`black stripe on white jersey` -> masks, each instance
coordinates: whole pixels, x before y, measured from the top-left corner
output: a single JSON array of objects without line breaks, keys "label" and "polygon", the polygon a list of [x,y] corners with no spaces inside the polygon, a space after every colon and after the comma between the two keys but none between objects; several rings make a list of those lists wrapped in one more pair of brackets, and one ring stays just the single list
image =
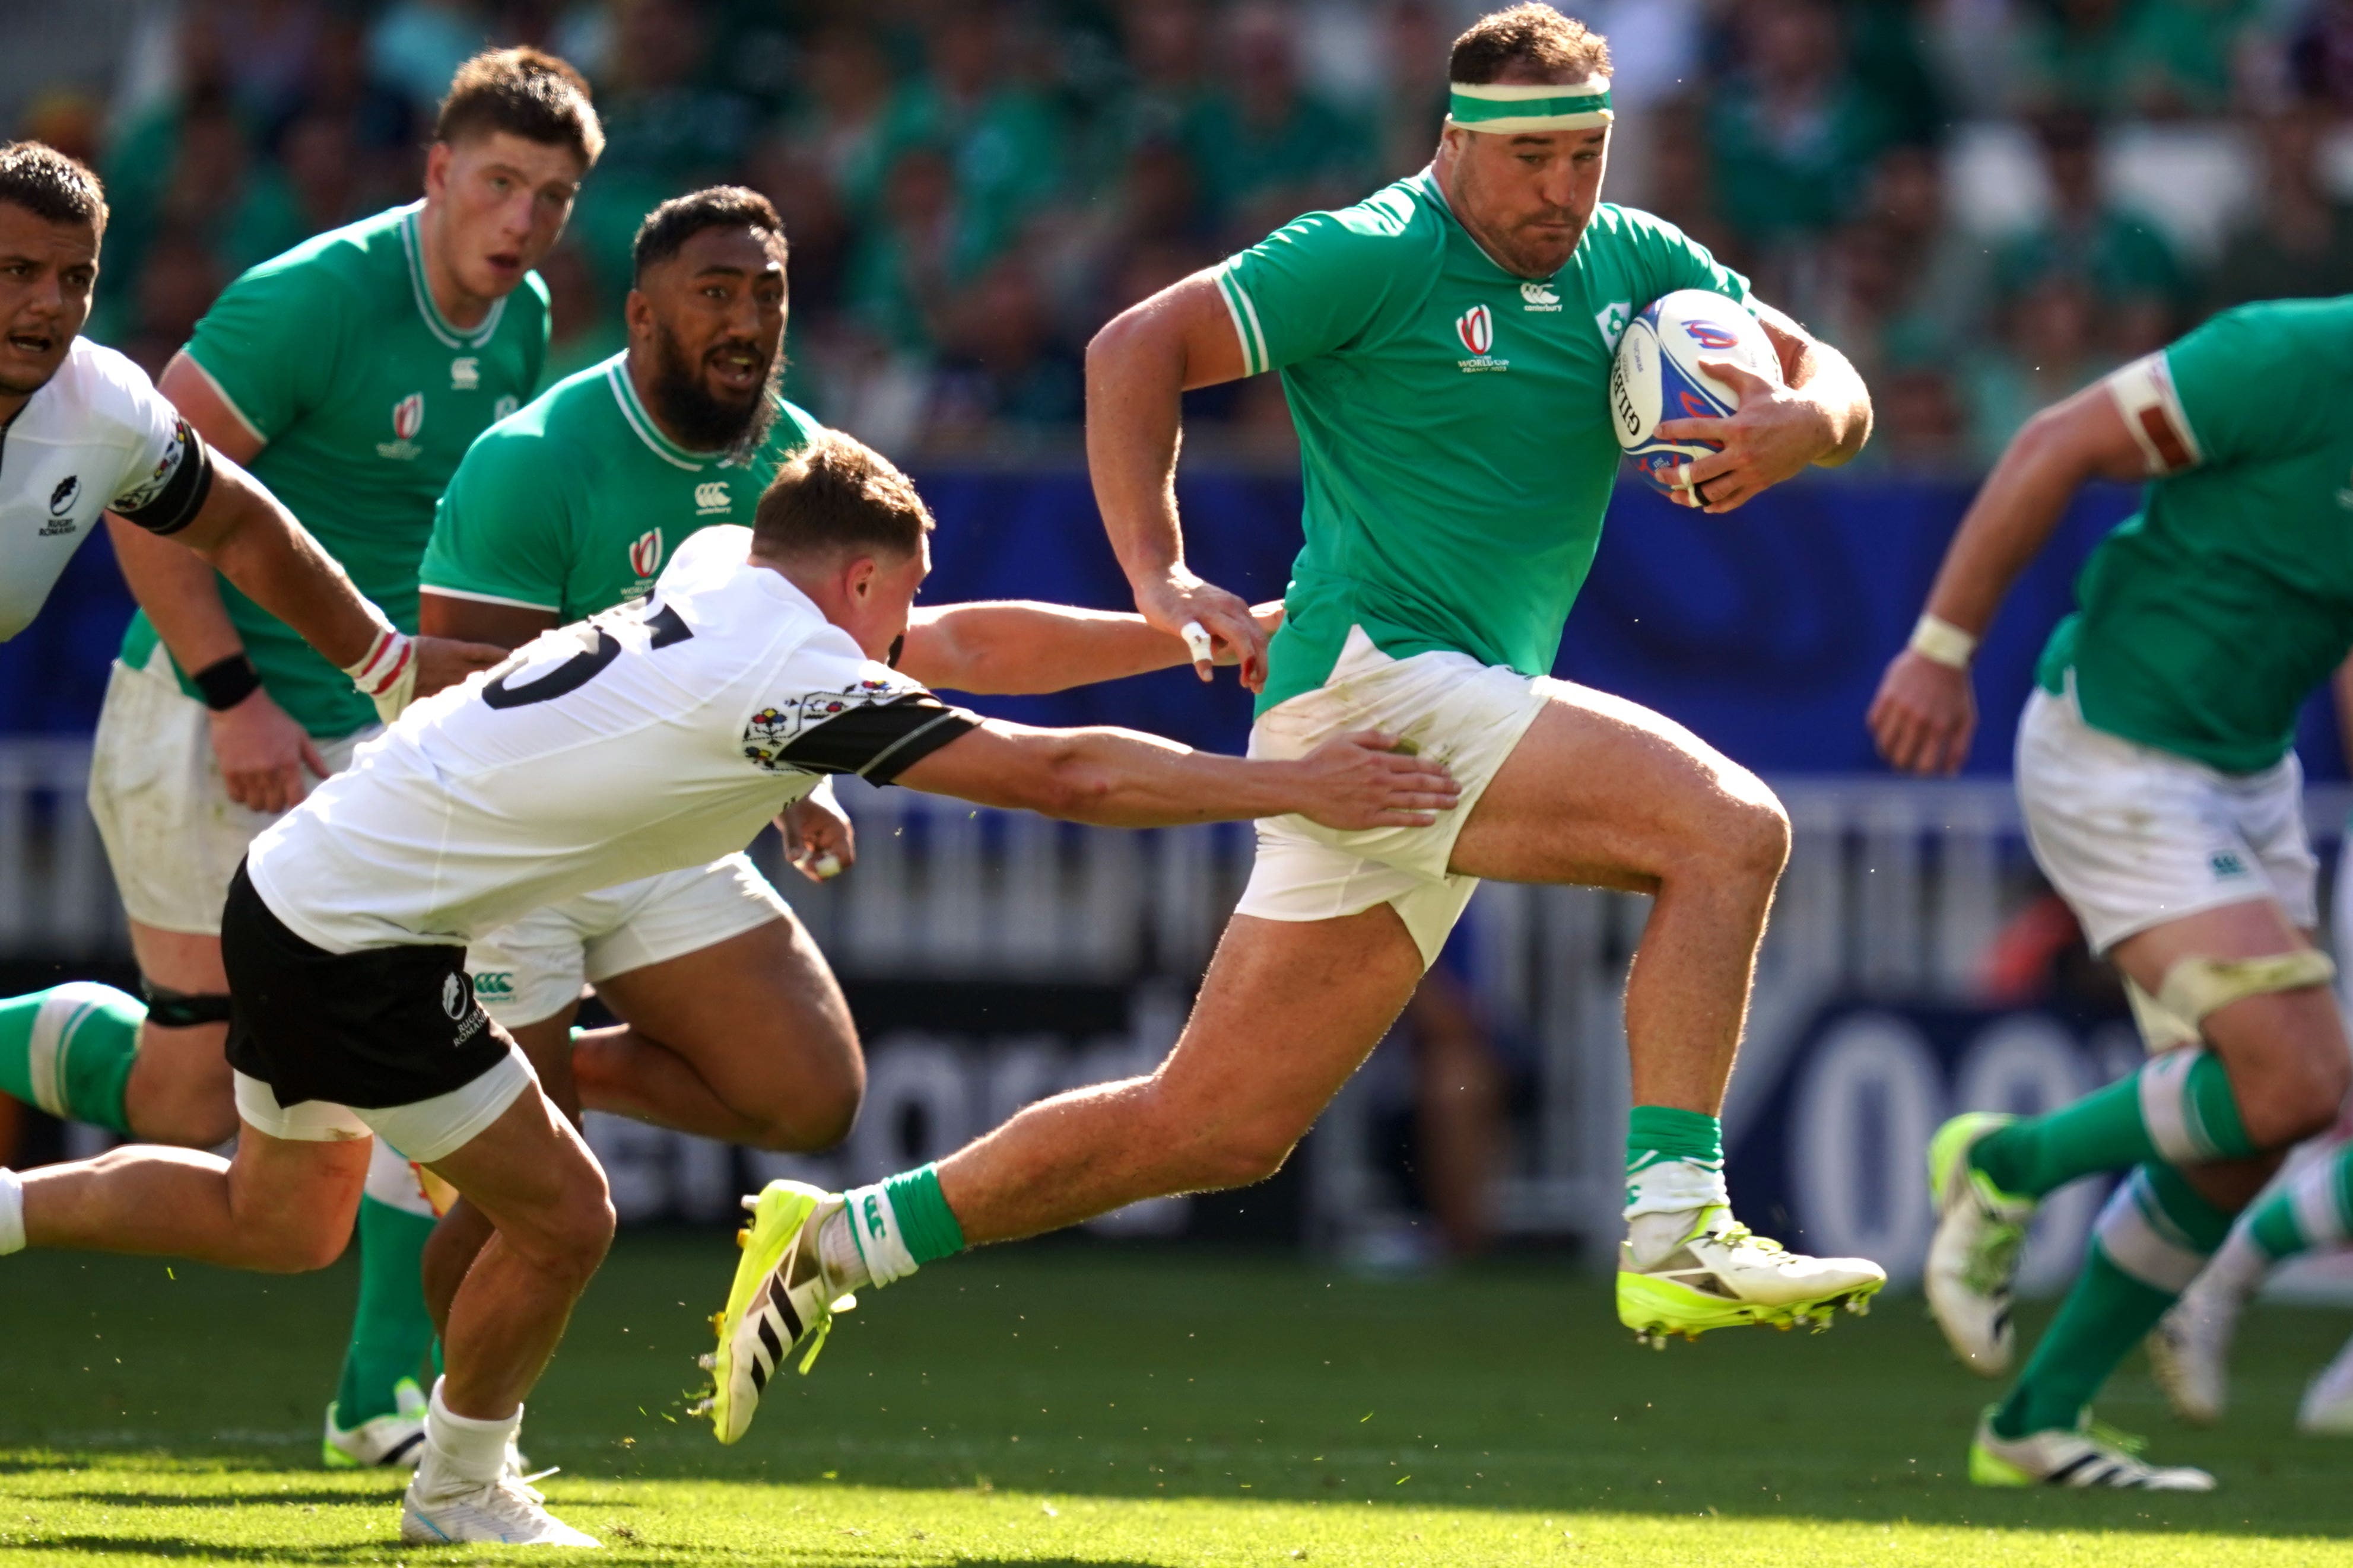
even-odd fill
[{"label": "black stripe on white jersey", "polygon": [[854,773],[876,784],[889,784],[908,767],[981,724],[978,717],[964,710],[948,707],[929,692],[915,692],[884,703],[859,704],[802,732],[776,753],[775,763],[813,773]]}]

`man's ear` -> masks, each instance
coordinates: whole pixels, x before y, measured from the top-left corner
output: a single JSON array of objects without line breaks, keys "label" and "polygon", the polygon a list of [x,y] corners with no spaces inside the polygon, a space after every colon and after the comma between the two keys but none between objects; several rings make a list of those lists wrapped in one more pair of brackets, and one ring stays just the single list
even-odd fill
[{"label": "man's ear", "polygon": [[435,142],[428,150],[425,176],[425,186],[428,195],[445,195],[448,189],[448,170],[453,154],[450,144],[441,142]]},{"label": "man's ear", "polygon": [[628,333],[632,342],[643,336],[649,340],[651,335],[652,311],[650,301],[640,288],[632,287],[625,299],[624,316]]},{"label": "man's ear", "polygon": [[845,576],[845,584],[853,599],[861,602],[871,596],[875,583],[880,574],[880,566],[872,556],[862,556],[855,559],[849,564]]}]

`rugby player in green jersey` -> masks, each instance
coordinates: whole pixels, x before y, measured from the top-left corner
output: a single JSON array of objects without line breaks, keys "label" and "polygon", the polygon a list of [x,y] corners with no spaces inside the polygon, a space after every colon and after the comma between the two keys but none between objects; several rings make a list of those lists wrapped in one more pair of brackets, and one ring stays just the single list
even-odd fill
[{"label": "rugby player in green jersey", "polygon": [[[422,624],[435,633],[509,647],[647,595],[659,568],[691,535],[715,524],[748,524],[771,479],[819,433],[814,419],[777,395],[787,309],[786,235],[768,199],[741,187],[715,187],[670,200],[647,216],[636,237],[626,351],[559,384],[475,441],[444,494],[420,573]],[[844,998],[821,954],[746,855],[738,854],[552,905],[472,942],[467,959],[479,999],[533,1058],[542,1083],[566,1110],[599,1110],[740,1144],[781,1151],[825,1149],[846,1135],[863,1094],[863,1060]],[[1039,692],[1182,664],[1187,645],[1136,616],[1027,604],[916,608],[894,664],[926,684],[977,693]],[[814,880],[848,866],[855,857],[848,823],[826,799],[798,802],[782,821],[798,867]],[[427,1254],[427,1295],[439,1311],[489,1228],[469,1205],[444,1221]],[[573,1037],[571,1026],[586,984],[625,1023]]]},{"label": "rugby player in green jersey", "polygon": [[[2128,1172],[2097,1221],[2084,1269],[2011,1394],[1979,1423],[1969,1459],[1978,1484],[2209,1489],[2214,1479],[2195,1468],[2152,1468],[2091,1426],[2088,1402],[2199,1271],[2291,1145],[2331,1126],[2353,1074],[2328,959],[2315,947],[2316,865],[2306,838],[2294,735],[2298,708],[2353,647],[2353,555],[2344,548],[2353,500],[2353,298],[2242,306],[2039,415],[2015,437],[1961,522],[1909,646],[1890,666],[1869,715],[1881,751],[1898,769],[1936,774],[1959,766],[1975,729],[1968,661],[2010,586],[2088,480],[2147,481],[2141,509],[2098,545],[2077,581],[2078,609],[2052,633],[2017,736],[2016,780],[2035,859],[2080,920],[2091,947],[2122,971],[2151,1059],[2121,1081],[2039,1117],[1964,1113],[1937,1131],[1927,1153],[1938,1219],[1926,1273],[1931,1306],[1959,1358],[1989,1377],[2007,1372],[2013,1354],[2009,1300],[2024,1230],[2041,1197],[2082,1175]],[[2258,1208],[2248,1232],[2268,1256],[2279,1258],[2353,1233],[2353,1163],[2341,1154],[2303,1170]]]},{"label": "rugby player in green jersey", "polygon": [[[1343,212],[1309,215],[1230,261],[1147,300],[1106,327],[1089,352],[1089,453],[1098,500],[1146,619],[1167,632],[1198,626],[1246,651],[1244,679],[1261,689],[1253,755],[1297,757],[1330,735],[1367,725],[1402,734],[1461,781],[1463,803],[1432,827],[1338,835],[1290,816],[1261,824],[1254,873],[1174,1054],[1154,1075],[1045,1100],[944,1162],[820,1203],[790,1239],[770,1235],[765,1199],[746,1262],[781,1256],[776,1293],[738,1292],[757,1329],[761,1300],[783,1295],[808,1336],[821,1331],[832,1290],[895,1279],[963,1247],[1051,1230],[1153,1195],[1257,1182],[1271,1173],[1399,1014],[1482,876],[1636,889],[1655,896],[1626,998],[1635,1095],[1619,1290],[1620,1317],[1648,1337],[1763,1321],[1828,1321],[1884,1283],[1874,1263],[1797,1257],[1736,1223],[1724,1185],[1718,1113],[1745,1016],[1753,959],[1789,841],[1787,817],[1760,781],[1667,719],[1548,677],[1568,609],[1588,568],[1620,461],[1605,388],[1618,331],[1660,294],[1692,287],[1747,300],[1746,283],[1665,222],[1599,202],[1611,114],[1604,40],[1543,5],[1484,17],[1453,45],[1451,113],[1432,167]],[[1186,568],[1172,487],[1182,390],[1281,368],[1303,453],[1306,540],[1270,651],[1239,602]],[[1780,353],[1787,387],[1746,377],[1737,416],[1664,426],[1724,444],[1685,476],[1697,501],[1721,512],[1812,465],[1844,462],[1867,438],[1869,396],[1851,365],[1778,312],[1753,304]],[[717,1389],[720,1436],[741,1431],[756,1387]]]},{"label": "rugby player in green jersey", "polygon": [[[584,81],[565,62],[527,48],[483,53],[459,68],[439,112],[421,201],[318,237],[243,274],[217,300],[161,379],[162,389],[216,448],[251,467],[402,629],[416,629],[417,573],[439,495],[474,437],[534,391],[547,343],[547,298],[533,268],[556,239],[604,138]],[[129,1121],[139,1137],[206,1147],[237,1128],[223,1042],[227,1003],[217,936],[226,888],[251,837],[305,795],[306,781],[343,766],[376,717],[343,679],[274,619],[179,552],[117,531],[117,552],[142,610],[126,635],[98,728],[90,796],[129,919],[150,1007],[138,1054],[171,1069],[135,1076]],[[425,1401],[408,1379],[432,1340],[417,1275],[433,1210],[406,1159],[380,1141],[359,1223],[364,1283],[355,1332],[326,1434],[329,1463],[413,1462]]]}]

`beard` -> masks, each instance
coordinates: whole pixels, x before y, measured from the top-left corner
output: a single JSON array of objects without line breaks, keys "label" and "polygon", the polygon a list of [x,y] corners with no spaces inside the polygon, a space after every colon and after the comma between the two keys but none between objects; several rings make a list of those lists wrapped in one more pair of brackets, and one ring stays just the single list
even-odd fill
[{"label": "beard", "polygon": [[665,325],[654,322],[654,363],[648,387],[649,399],[660,421],[691,450],[746,455],[757,449],[771,428],[777,412],[785,360],[780,351],[774,356],[765,381],[740,402],[713,396],[703,381],[701,363],[691,361],[678,339]]}]

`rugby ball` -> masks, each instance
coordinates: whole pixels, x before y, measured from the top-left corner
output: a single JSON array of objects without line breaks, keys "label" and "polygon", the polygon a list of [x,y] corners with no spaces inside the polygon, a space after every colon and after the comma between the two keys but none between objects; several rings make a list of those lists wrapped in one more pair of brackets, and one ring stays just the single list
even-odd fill
[{"label": "rugby ball", "polygon": [[1648,483],[1682,505],[1698,505],[1688,490],[1675,486],[1674,476],[1684,465],[1720,447],[1715,442],[1659,440],[1655,428],[1665,419],[1727,416],[1739,406],[1736,389],[1699,368],[1701,360],[1729,360],[1766,380],[1779,384],[1782,377],[1777,353],[1759,322],[1740,303],[1708,290],[1681,289],[1657,299],[1626,327],[1616,350],[1609,390],[1612,424],[1618,441],[1636,472]]}]

